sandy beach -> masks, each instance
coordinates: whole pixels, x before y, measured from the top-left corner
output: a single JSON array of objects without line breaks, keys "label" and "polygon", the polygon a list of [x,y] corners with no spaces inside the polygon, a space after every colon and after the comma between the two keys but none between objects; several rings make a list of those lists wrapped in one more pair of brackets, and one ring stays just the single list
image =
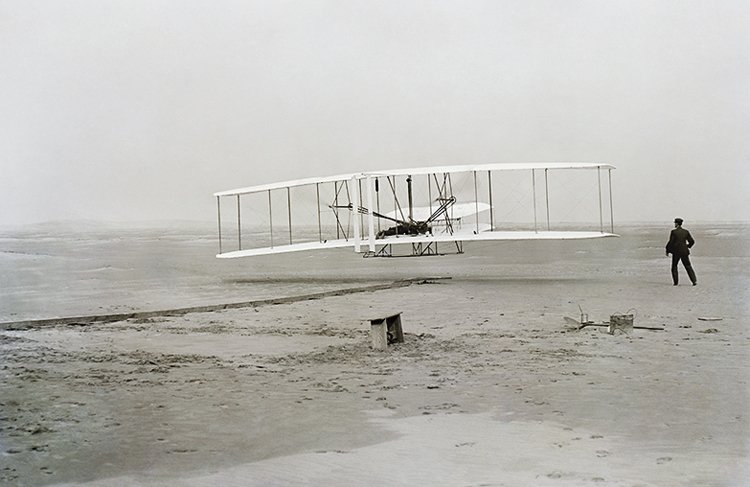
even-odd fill
[{"label": "sandy beach", "polygon": [[[0,332],[0,482],[9,485],[163,486],[243,485],[556,486],[750,486],[750,414],[750,348],[747,257],[718,252],[693,258],[701,284],[671,286],[667,261],[654,252],[650,258],[571,260],[540,266],[532,262],[517,265],[505,276],[447,276],[396,288],[237,309],[101,323],[21,327],[5,326]],[[371,350],[368,319],[401,311],[406,340],[383,351]],[[611,314],[633,312],[635,325],[663,328],[608,334],[603,326],[576,330],[563,317],[579,318],[579,306],[595,321],[608,320]]]}]

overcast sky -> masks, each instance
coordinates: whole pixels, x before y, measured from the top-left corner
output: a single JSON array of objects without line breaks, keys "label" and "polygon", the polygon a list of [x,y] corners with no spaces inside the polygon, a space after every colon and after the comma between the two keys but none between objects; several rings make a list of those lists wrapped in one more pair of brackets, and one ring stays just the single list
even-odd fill
[{"label": "overcast sky", "polygon": [[688,221],[750,220],[750,3],[745,0],[700,1],[528,0],[506,1],[316,1],[0,0],[0,225],[66,219],[121,220],[214,219],[216,191],[288,179],[402,167],[470,163],[552,161],[612,162],[617,168],[613,175],[616,221],[669,221],[678,214]]}]

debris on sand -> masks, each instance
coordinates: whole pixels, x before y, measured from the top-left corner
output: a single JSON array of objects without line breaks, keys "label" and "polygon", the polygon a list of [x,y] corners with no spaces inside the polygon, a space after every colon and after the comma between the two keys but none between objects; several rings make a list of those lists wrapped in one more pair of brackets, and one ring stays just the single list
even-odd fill
[{"label": "debris on sand", "polygon": [[614,334],[615,331],[620,331],[627,334],[632,329],[640,329],[656,331],[663,331],[666,329],[662,327],[638,326],[632,325],[632,315],[612,315],[609,321],[603,321],[599,323],[592,321],[579,322],[572,318],[564,316],[563,319],[568,326],[568,330],[573,331],[577,331],[589,326],[600,327],[606,327],[609,334]]}]

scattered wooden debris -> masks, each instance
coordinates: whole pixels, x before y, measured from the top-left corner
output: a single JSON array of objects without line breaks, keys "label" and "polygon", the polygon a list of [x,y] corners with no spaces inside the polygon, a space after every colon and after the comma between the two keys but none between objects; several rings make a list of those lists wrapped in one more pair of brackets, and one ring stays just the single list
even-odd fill
[{"label": "scattered wooden debris", "polygon": [[608,334],[613,334],[618,330],[627,333],[633,329],[640,329],[656,331],[665,331],[664,327],[633,326],[634,315],[630,314],[615,314],[610,316],[610,321],[603,321],[598,323],[593,321],[588,320],[588,314],[581,312],[581,321],[568,317],[563,317],[564,321],[573,327],[574,330],[580,330],[586,327],[592,326],[603,327],[608,327]]}]

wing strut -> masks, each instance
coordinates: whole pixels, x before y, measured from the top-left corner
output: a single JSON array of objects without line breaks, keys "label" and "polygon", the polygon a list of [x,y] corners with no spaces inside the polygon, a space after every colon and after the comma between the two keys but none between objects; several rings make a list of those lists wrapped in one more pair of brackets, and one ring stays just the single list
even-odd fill
[{"label": "wing strut", "polygon": [[611,177],[612,170],[608,168],[609,190],[610,215],[611,231],[611,233],[614,233],[613,206],[612,183],[612,175]]},{"label": "wing strut", "polygon": [[343,185],[339,187],[337,182],[334,182],[335,195],[334,198],[334,204],[328,206],[334,211],[334,215],[336,219],[337,226],[336,227],[337,239],[340,239],[342,233],[345,240],[348,240],[348,236],[347,232],[349,225],[347,225],[347,229],[344,228],[340,221],[338,209],[343,207],[349,208],[349,205],[342,206],[338,204],[339,194],[342,188],[346,187],[347,198],[349,197],[348,182],[343,180]]},{"label": "wing strut", "polygon": [[241,227],[240,200],[240,196],[238,193],[237,198],[237,213],[238,235],[238,246],[239,250],[242,250],[242,236]]},{"label": "wing strut", "polygon": [[532,193],[533,203],[534,225],[534,233],[538,233],[537,210],[536,182],[535,171],[536,170],[532,169]]},{"label": "wing strut", "polygon": [[[354,229],[354,248],[355,252],[360,253],[360,222],[355,219],[353,227]],[[359,200],[359,194],[357,181],[356,176],[352,176],[352,198],[349,200],[356,202]]]},{"label": "wing strut", "polygon": [[550,214],[549,197],[548,174],[549,169],[545,167],[545,192],[546,210],[547,226],[547,230],[550,231]]},{"label": "wing strut", "polygon": [[[368,221],[368,247],[370,252],[375,252],[375,242],[374,223],[373,212],[368,212],[367,223]],[[366,181],[366,194],[367,204],[369,208],[373,208],[372,181],[372,176],[368,175]]]},{"label": "wing strut", "polygon": [[222,252],[222,243],[221,222],[221,209],[220,196],[217,196],[217,204],[218,222],[218,226],[219,248],[219,254],[223,253]]},{"label": "wing strut", "polygon": [[602,193],[601,180],[601,169],[599,166],[597,169],[598,191],[599,212],[600,222],[600,230],[602,233],[604,232],[603,221]]},{"label": "wing strut", "polygon": [[475,202],[476,214],[475,212],[476,228],[476,232],[478,235],[479,231],[479,207],[478,196],[477,179],[477,175],[476,171],[473,171],[474,188],[475,194],[474,198]]},{"label": "wing strut", "polygon": [[291,188],[287,187],[287,193],[288,213],[289,235],[289,240],[290,246],[293,242],[292,233],[292,224],[291,203],[291,198],[290,189]]},{"label": "wing strut", "polygon": [[319,235],[319,242],[323,243],[322,232],[321,218],[320,201],[320,193],[319,184],[321,183],[316,183],[316,195],[317,211],[317,215]]},{"label": "wing strut", "polygon": [[489,208],[490,218],[490,231],[494,231],[494,217],[493,210],[492,187],[492,171],[487,171],[488,175],[488,184],[489,202],[490,210]]},{"label": "wing strut", "polygon": [[268,190],[269,215],[270,237],[270,245],[272,249],[274,247],[273,238],[273,226],[272,213],[272,209],[271,190]]},{"label": "wing strut", "polygon": [[409,221],[414,221],[413,216],[413,206],[412,183],[412,179],[411,175],[408,175],[406,180],[407,184],[408,199]]}]

